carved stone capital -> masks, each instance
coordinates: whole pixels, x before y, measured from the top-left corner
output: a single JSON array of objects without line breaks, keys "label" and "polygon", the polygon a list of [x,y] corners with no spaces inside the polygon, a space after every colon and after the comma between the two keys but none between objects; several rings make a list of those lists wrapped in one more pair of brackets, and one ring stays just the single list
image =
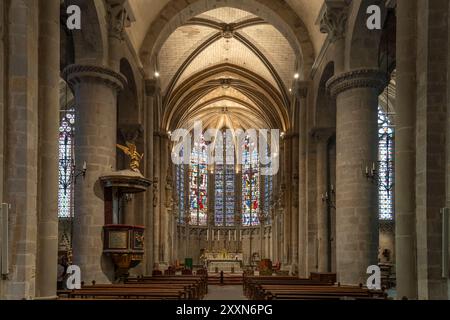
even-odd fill
[{"label": "carved stone capital", "polygon": [[318,22],[320,26],[320,31],[323,33],[327,33],[331,42],[335,42],[337,40],[342,39],[345,35],[348,16],[348,6],[347,1],[343,0],[326,0],[324,3],[318,18]]},{"label": "carved stone capital", "polygon": [[327,89],[332,97],[335,97],[341,93],[348,90],[356,88],[372,88],[376,89],[378,94],[381,94],[387,84],[388,78],[385,72],[381,71],[377,69],[358,69],[352,71],[339,74],[329,79],[326,85]]},{"label": "carved stone capital", "polygon": [[118,91],[121,91],[127,83],[126,77],[120,73],[116,72],[111,69],[102,66],[88,65],[83,65],[73,64],[68,66],[63,70],[62,77],[67,80],[68,84],[73,87],[81,83],[88,82],[100,82],[104,84],[113,88]]},{"label": "carved stone capital", "polygon": [[109,36],[120,40],[124,40],[125,28],[132,26],[131,23],[135,21],[134,15],[128,3],[128,0],[106,0],[107,8],[107,16],[109,24]]}]

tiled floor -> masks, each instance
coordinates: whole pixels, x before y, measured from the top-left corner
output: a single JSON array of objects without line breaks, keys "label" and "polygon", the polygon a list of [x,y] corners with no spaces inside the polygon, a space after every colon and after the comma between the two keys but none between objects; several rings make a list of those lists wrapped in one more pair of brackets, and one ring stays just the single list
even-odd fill
[{"label": "tiled floor", "polygon": [[222,286],[210,285],[208,288],[208,293],[205,298],[205,300],[247,300],[246,298],[243,294],[243,287],[241,286],[236,286],[232,285]]}]

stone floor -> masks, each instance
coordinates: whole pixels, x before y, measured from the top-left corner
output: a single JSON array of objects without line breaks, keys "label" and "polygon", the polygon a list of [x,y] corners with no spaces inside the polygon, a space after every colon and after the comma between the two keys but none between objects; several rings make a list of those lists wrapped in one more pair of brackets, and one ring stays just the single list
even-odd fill
[{"label": "stone floor", "polygon": [[243,290],[242,286],[236,286],[232,285],[222,286],[210,285],[208,288],[208,293],[205,297],[204,299],[207,300],[247,300],[245,296],[243,294]]}]

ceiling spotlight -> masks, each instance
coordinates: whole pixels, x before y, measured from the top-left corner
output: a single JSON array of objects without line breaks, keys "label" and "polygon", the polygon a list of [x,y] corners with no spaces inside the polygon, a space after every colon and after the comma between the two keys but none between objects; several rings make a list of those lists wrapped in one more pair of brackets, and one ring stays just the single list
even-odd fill
[{"label": "ceiling spotlight", "polygon": [[295,73],[294,78],[295,79],[299,79],[300,76],[299,73]]},{"label": "ceiling spotlight", "polygon": [[160,77],[160,73],[157,71],[155,71],[154,75],[157,79],[158,78]]}]

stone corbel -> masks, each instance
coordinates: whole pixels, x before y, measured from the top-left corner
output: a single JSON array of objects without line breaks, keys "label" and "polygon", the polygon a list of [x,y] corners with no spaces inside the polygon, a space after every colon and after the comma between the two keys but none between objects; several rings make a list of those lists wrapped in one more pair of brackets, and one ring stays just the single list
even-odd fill
[{"label": "stone corbel", "polygon": [[313,128],[312,130],[311,128],[310,135],[311,137],[318,142],[325,141],[327,141],[330,137],[334,135],[336,130],[333,128]]},{"label": "stone corbel", "polygon": [[144,130],[141,124],[136,124],[134,125],[122,125],[119,129],[119,131],[124,141],[127,141],[136,144],[136,141],[140,138],[141,138],[144,131]]},{"label": "stone corbel", "polygon": [[125,28],[130,27],[132,22],[136,21],[134,14],[127,0],[106,0],[109,26],[109,35],[120,40],[124,39]]},{"label": "stone corbel", "polygon": [[320,31],[323,33],[327,33],[329,38],[330,42],[334,42],[345,37],[346,27],[348,16],[348,5],[349,1],[345,0],[325,0],[325,1],[319,14],[317,21],[320,26]]},{"label": "stone corbel", "polygon": [[152,97],[156,96],[159,92],[158,82],[157,79],[146,79],[145,82],[145,93],[148,97]]},{"label": "stone corbel", "polygon": [[297,98],[302,99],[300,98],[305,98],[307,97],[310,84],[308,81],[297,81],[295,85],[295,91],[294,91]]}]

